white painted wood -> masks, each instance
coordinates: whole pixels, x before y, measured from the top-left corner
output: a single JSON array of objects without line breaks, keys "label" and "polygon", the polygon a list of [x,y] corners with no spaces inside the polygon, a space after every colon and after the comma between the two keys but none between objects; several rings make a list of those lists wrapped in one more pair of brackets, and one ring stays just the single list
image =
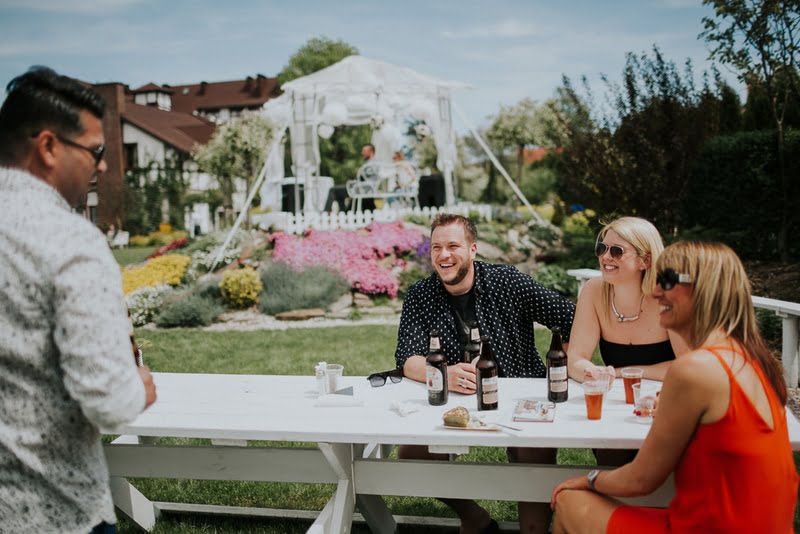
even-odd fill
[{"label": "white painted wood", "polygon": [[332,534],[331,521],[332,521],[335,498],[334,495],[327,503],[307,532],[308,533]]},{"label": "white painted wood", "polygon": [[107,445],[104,452],[112,475],[136,478],[161,478],[251,481],[326,483],[336,483],[339,479],[332,470],[324,455],[317,449],[288,448],[175,446]]},{"label": "white painted wood", "polygon": [[352,518],[355,508],[355,491],[352,479],[341,479],[338,483],[336,492],[332,498],[334,504],[330,524],[330,532],[337,534],[348,534],[351,528]]},{"label": "white painted wood", "polygon": [[159,510],[140,492],[123,478],[113,475],[110,479],[110,487],[113,500],[116,508],[122,512],[125,516],[145,530],[150,531],[154,528],[156,520],[159,515]]},{"label": "white painted wood", "polygon": [[430,453],[438,454],[461,455],[468,454],[470,450],[470,446],[456,445],[430,445],[428,448]]},{"label": "white painted wood", "polygon": [[[593,467],[585,467],[520,464],[471,463],[462,462],[454,463],[431,461],[401,461],[389,462],[358,458],[355,462],[354,475],[357,494],[465,498],[536,502],[549,502],[553,487],[567,478],[586,475]],[[666,506],[674,493],[674,484],[670,478],[660,489],[651,495],[629,501],[644,506]]]}]

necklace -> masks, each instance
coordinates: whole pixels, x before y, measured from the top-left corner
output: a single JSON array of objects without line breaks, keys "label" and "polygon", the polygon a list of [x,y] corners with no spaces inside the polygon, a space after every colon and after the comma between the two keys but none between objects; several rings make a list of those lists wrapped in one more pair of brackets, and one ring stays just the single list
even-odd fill
[{"label": "necklace", "polygon": [[616,308],[614,300],[615,296],[612,291],[612,299],[611,304],[612,310],[617,319],[618,323],[627,322],[632,322],[638,320],[642,311],[643,300],[645,295],[643,291],[640,303],[640,309],[638,314],[634,316],[626,316],[620,313]]}]

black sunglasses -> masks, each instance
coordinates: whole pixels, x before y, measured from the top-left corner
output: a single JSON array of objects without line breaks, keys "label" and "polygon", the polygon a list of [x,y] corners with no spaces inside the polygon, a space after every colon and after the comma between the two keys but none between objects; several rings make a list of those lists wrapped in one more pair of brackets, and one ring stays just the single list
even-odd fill
[{"label": "black sunglasses", "polygon": [[403,373],[402,369],[393,369],[393,370],[375,373],[372,374],[367,377],[372,387],[382,387],[386,382],[388,377],[392,383],[398,383],[402,381],[403,377]]},{"label": "black sunglasses", "polygon": [[683,273],[677,273],[674,269],[668,268],[657,273],[656,282],[664,291],[668,291],[674,288],[678,283],[692,283],[692,279],[691,275]]},{"label": "black sunglasses", "polygon": [[595,249],[595,254],[598,258],[604,255],[608,251],[613,259],[619,259],[623,256],[625,252],[624,248],[618,245],[612,245],[610,246],[602,242],[597,242]]},{"label": "black sunglasses", "polygon": [[106,148],[105,144],[95,148],[91,148],[75,142],[69,139],[63,137],[59,135],[56,135],[56,138],[63,143],[67,145],[82,149],[90,153],[93,157],[95,161],[95,165],[99,165],[100,162],[103,158]]}]

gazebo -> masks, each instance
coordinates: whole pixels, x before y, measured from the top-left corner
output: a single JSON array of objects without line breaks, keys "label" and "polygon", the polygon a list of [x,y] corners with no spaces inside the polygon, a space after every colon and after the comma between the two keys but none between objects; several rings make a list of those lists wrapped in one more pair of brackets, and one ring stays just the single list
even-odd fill
[{"label": "gazebo", "polygon": [[[437,165],[445,180],[445,201],[449,206],[455,203],[453,175],[457,156],[451,114],[451,95],[454,90],[469,87],[461,83],[433,78],[410,69],[356,55],[353,55],[310,75],[296,79],[283,85],[283,95],[264,104],[264,114],[290,131],[292,167],[296,181],[304,183],[307,191],[314,188],[314,183],[320,174],[319,137],[329,138],[337,127],[368,124],[373,125],[372,143],[376,148],[375,159],[379,162],[388,162],[400,143],[400,126],[407,120],[423,121],[429,128],[438,152]],[[265,188],[284,179],[283,150],[271,150],[267,165]],[[311,194],[306,196],[305,211],[314,210]],[[262,199],[268,197],[266,188],[262,193]],[[275,133],[281,137],[283,131]]]}]

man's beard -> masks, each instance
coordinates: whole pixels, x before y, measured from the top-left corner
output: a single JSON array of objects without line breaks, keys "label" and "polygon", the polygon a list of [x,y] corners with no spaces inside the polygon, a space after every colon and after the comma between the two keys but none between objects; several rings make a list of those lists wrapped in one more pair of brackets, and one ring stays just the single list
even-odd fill
[{"label": "man's beard", "polygon": [[439,277],[443,284],[451,286],[455,286],[462,282],[468,273],[470,267],[470,263],[465,263],[457,272],[455,276],[452,280],[448,281],[442,280],[441,275]]}]

